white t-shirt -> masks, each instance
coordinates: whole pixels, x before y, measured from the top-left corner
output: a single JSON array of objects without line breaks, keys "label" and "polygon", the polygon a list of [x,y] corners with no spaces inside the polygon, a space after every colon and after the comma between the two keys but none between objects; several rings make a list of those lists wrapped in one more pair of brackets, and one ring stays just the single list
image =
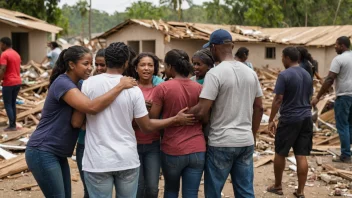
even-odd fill
[{"label": "white t-shirt", "polygon": [[[132,122],[133,118],[140,118],[145,116],[149,113],[146,108],[145,101],[141,90],[137,87],[132,88],[127,90],[123,90],[111,105],[101,112],[95,115],[91,115],[87,114],[85,145],[85,148],[83,160],[83,170],[89,172],[107,172],[118,171],[136,168],[140,166],[139,158],[137,150],[137,143],[134,130],[133,131]],[[82,92],[91,99],[101,96],[117,85],[122,77],[122,75],[105,74],[107,73],[91,77],[87,80],[85,80],[82,86]]]}]

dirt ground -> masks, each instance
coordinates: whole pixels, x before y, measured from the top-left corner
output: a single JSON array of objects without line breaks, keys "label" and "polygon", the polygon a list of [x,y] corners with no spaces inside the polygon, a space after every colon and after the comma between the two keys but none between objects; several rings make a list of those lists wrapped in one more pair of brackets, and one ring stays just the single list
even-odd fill
[{"label": "dirt ground", "polygon": [[[271,163],[254,169],[255,173],[254,187],[256,197],[263,198],[275,198],[282,197],[293,198],[294,189],[297,184],[297,178],[294,172],[288,169],[285,170],[283,180],[284,196],[278,196],[265,192],[266,187],[274,182],[273,164]],[[25,184],[34,184],[36,183],[31,173],[23,173],[19,178],[7,178],[0,181],[0,197],[6,198],[29,197],[37,198],[44,197],[38,186],[29,191],[14,191],[13,188]],[[324,181],[317,180],[310,183],[315,185],[311,187],[306,185],[305,195],[309,198],[319,198],[332,197],[328,195],[332,192],[334,185],[327,185]],[[78,181],[72,181],[72,198],[83,198],[83,188],[80,180],[76,163],[70,159],[70,162],[72,179],[78,179]],[[337,168],[348,170],[350,170],[350,166],[345,164],[337,164],[331,162],[332,156],[323,156],[323,163],[333,164]],[[223,190],[224,197],[233,198],[234,196],[230,179],[228,180]],[[317,167],[315,157],[309,157],[309,166],[314,168],[316,171]],[[163,192],[163,187],[164,183],[161,179],[159,186],[160,191],[158,196],[162,198]],[[199,197],[204,197],[203,182],[202,183],[199,190]],[[287,162],[286,167],[291,163]],[[345,183],[349,183],[346,180]]]}]

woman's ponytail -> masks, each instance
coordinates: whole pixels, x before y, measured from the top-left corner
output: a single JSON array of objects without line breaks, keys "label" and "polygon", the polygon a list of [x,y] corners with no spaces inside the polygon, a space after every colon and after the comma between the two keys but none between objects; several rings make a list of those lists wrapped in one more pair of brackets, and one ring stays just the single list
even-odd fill
[{"label": "woman's ponytail", "polygon": [[49,86],[53,83],[58,76],[64,73],[68,70],[68,65],[65,63],[64,56],[68,49],[64,49],[60,54],[58,58],[52,71],[52,73],[50,77],[50,84]]}]

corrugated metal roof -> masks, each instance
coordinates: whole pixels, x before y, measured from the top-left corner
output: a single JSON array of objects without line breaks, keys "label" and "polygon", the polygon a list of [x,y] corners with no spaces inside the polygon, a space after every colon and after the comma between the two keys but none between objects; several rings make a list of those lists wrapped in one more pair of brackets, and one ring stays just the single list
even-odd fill
[{"label": "corrugated metal roof", "polygon": [[269,42],[281,44],[315,46],[322,47],[334,45],[338,37],[343,36],[352,37],[352,25],[336,26],[303,27],[279,28],[263,28],[256,26],[221,25],[217,24],[187,23],[189,22],[169,22],[150,20],[130,19],[120,24],[97,37],[98,38],[105,38],[130,24],[138,24],[149,28],[153,28],[164,33],[167,38],[174,38],[183,39],[187,38],[192,39],[198,39],[209,40],[210,34],[214,31],[221,28],[230,32],[233,38],[233,41],[242,42]]},{"label": "corrugated metal roof", "polygon": [[1,21],[10,25],[24,27],[30,29],[35,29],[43,31],[52,33],[56,33],[61,32],[62,28],[49,24],[44,21],[38,19],[28,15],[18,12],[0,8],[0,21]]}]

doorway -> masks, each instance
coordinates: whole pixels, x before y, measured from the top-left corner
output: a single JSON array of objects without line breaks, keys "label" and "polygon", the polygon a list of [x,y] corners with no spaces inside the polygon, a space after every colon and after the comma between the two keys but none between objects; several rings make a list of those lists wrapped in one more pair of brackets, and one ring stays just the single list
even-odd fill
[{"label": "doorway", "polygon": [[29,60],[29,39],[28,33],[24,33],[20,32],[22,33],[12,33],[12,48],[16,51],[18,52],[21,57],[22,64],[27,64],[27,63]]}]

